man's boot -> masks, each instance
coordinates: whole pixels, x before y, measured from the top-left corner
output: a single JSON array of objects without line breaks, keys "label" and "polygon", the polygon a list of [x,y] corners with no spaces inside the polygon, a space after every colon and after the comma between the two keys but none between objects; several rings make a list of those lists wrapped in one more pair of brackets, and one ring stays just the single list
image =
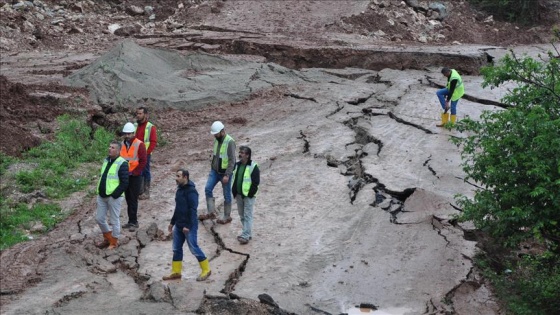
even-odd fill
[{"label": "man's boot", "polygon": [[112,232],[108,232],[109,243],[110,243],[108,248],[109,250],[116,249],[118,246],[118,238],[114,238],[112,235]]},{"label": "man's boot", "polygon": [[207,214],[203,214],[199,215],[198,219],[201,220],[214,219],[216,218],[215,211],[215,198],[211,197],[207,198],[206,197],[207,205]]},{"label": "man's boot", "polygon": [[107,233],[103,233],[103,236],[104,240],[100,243],[96,243],[95,246],[101,249],[103,249],[107,248],[110,244],[110,235],[113,233],[109,232],[105,232]]},{"label": "man's boot", "polygon": [[150,199],[150,185],[151,185],[149,181],[145,181],[144,184],[144,191],[139,197],[140,200],[143,200]]},{"label": "man's boot", "polygon": [[162,277],[162,280],[170,280],[181,279],[182,265],[182,261],[172,261],[172,271],[170,275]]},{"label": "man's boot", "polygon": [[217,223],[222,224],[227,224],[231,222],[232,221],[231,214],[231,210],[232,204],[230,203],[225,203],[224,206],[224,215],[222,219],[217,220]]},{"label": "man's boot", "polygon": [[145,189],[145,184],[146,180],[143,176],[142,178],[142,181],[140,183],[139,195],[142,195],[143,194]]}]

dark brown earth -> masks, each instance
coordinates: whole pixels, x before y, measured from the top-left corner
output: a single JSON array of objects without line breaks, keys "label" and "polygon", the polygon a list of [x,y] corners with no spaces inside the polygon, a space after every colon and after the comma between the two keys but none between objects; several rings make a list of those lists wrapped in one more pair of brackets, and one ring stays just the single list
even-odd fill
[{"label": "dark brown earth", "polygon": [[[0,52],[2,56],[1,67],[5,68],[5,57],[26,59],[26,54],[56,52],[61,54],[82,52],[101,54],[126,36],[156,47],[163,46],[189,51],[206,51],[219,54],[233,54],[240,35],[245,39],[258,35],[273,41],[277,38],[286,47],[295,50],[304,45],[349,47],[356,43],[372,45],[404,47],[473,44],[500,46],[545,43],[550,40],[552,27],[558,24],[558,5],[553,1],[542,1],[543,9],[539,25],[527,26],[495,21],[486,14],[471,7],[467,1],[439,1],[446,4],[448,16],[440,20],[427,18],[436,15],[435,11],[412,8],[408,3],[414,2],[378,0],[356,2],[369,9],[350,16],[333,15],[333,6],[324,5],[324,12],[320,12],[321,1],[266,1],[253,5],[251,14],[225,16],[225,12],[234,12],[242,6],[234,1],[172,1],[168,0],[98,1],[41,1],[51,9],[56,5],[66,12],[65,20],[54,23],[57,17],[38,19],[36,7],[14,10],[8,9],[15,1],[0,1]],[[9,156],[19,156],[28,149],[52,138],[56,127],[55,117],[67,112],[86,113],[88,121],[110,126],[111,119],[98,119],[113,114],[129,114],[130,109],[93,104],[86,89],[72,88],[60,84],[61,80],[76,70],[88,64],[91,60],[72,61],[52,69],[37,69],[34,60],[26,60],[22,66],[26,71],[0,74],[0,135],[0,150]],[[52,242],[65,227],[77,225],[88,209],[75,213],[40,241],[44,247],[20,244],[1,252],[2,304],[17,299],[17,294],[41,281],[41,264],[53,249]],[[211,122],[210,113],[220,112],[226,124],[242,126],[245,122],[242,116],[228,114],[226,110],[217,107],[197,111],[188,115],[171,110],[157,110],[153,113],[162,129],[177,130],[184,128],[206,128]],[[201,306],[201,312],[220,314],[219,310],[231,308],[231,301],[209,300]],[[130,9],[133,5],[143,8],[147,5],[153,6],[155,18],[150,20],[148,14],[134,15]],[[247,101],[229,105],[247,112],[258,104]],[[107,29],[113,22],[125,26],[126,30],[112,34]],[[190,139],[195,147],[205,147],[206,139]],[[173,31],[187,29],[193,36],[178,35]],[[284,97],[281,91],[271,91],[267,97]],[[330,17],[324,21],[309,15]],[[330,56],[320,54],[314,57],[320,60]],[[219,20],[229,24],[221,26]],[[432,26],[429,21],[439,21]],[[201,154],[199,161],[207,158]],[[418,12],[418,19],[411,11]],[[211,25],[208,20],[217,20]],[[244,310],[251,311],[251,305]]]},{"label": "dark brown earth", "polygon": [[[369,44],[373,38],[381,45],[412,46],[458,44],[479,44],[506,46],[550,42],[552,26],[558,25],[558,7],[543,0],[543,6],[548,5],[547,10],[542,10],[540,24],[527,26],[495,21],[486,14],[471,7],[467,1],[441,1],[447,5],[447,16],[433,30],[419,23],[409,12],[414,11],[427,22],[427,16],[437,16],[437,12],[410,7],[403,1],[399,4],[381,0],[368,2],[370,10],[348,17],[341,17],[333,22],[315,27],[318,21],[305,17],[317,8],[310,8],[315,1],[272,1],[254,6],[252,15],[242,16],[231,30],[255,33],[268,33],[272,27],[276,33],[282,34],[282,28],[262,22],[275,13],[295,19],[302,32],[292,31],[288,35],[300,42],[314,45],[337,44],[344,46],[351,45],[343,40],[328,40],[321,34],[334,33],[362,35]],[[65,21],[53,26],[47,17],[41,20],[35,16],[37,10],[30,8],[15,10],[7,10],[9,1],[0,1],[0,6],[3,11],[0,17],[0,36],[5,39],[0,45],[3,56],[17,56],[19,52],[52,50],[63,51],[87,51],[100,52],[109,48],[122,37],[107,33],[107,25],[113,22],[124,25],[141,24],[150,21],[147,15],[131,15],[129,7],[134,6],[142,8],[147,5],[153,6],[155,15],[154,23],[162,23],[156,31],[132,32],[137,37],[155,37],[172,35],[172,24],[201,30],[214,28],[200,22],[218,15],[230,6],[236,6],[235,1],[188,1],[179,9],[179,1],[161,0],[156,2],[139,0],[127,1],[99,1],[95,2],[71,0],[58,6],[68,13]],[[8,155],[19,156],[21,152],[40,143],[40,139],[48,138],[50,128],[44,128],[70,104],[80,93],[84,101],[88,99],[86,91],[64,87],[57,84],[33,86],[28,86],[23,78],[10,75],[9,81],[3,75],[1,79],[2,97],[0,102],[2,123],[0,133],[13,135],[10,139],[2,138],[0,149]],[[83,67],[85,63],[78,62],[65,65],[63,69],[43,70],[28,70],[29,75],[65,77],[74,70]],[[210,49],[214,53],[235,53],[235,48],[225,44],[221,48],[192,45],[183,46],[178,49]],[[35,91],[50,92],[58,94],[66,93],[63,107],[58,97],[29,95]],[[418,32],[424,26],[427,35],[436,32],[443,35],[434,39],[418,40]],[[371,34],[380,30],[387,35],[377,38]],[[52,8],[58,1],[47,1],[41,2]],[[214,43],[219,41],[201,38],[200,42]],[[293,66],[307,66],[300,62]],[[217,29],[225,31],[229,30],[225,27]],[[392,18],[394,25],[387,21]],[[83,102],[81,106],[89,106]],[[42,130],[38,135],[37,129]]]}]

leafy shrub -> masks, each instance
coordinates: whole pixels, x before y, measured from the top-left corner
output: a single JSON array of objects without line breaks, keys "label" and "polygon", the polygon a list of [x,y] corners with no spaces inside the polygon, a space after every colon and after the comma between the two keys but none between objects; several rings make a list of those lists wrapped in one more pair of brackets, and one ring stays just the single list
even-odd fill
[{"label": "leafy shrub", "polygon": [[500,66],[483,68],[482,72],[484,79],[483,87],[495,87],[505,82],[513,81],[520,84],[501,100],[512,107],[506,110],[493,112],[485,111],[478,121],[466,119],[458,124],[458,130],[471,132],[469,137],[452,139],[456,143],[462,145],[463,168],[468,178],[482,184],[484,188],[477,191],[473,201],[463,197],[458,200],[464,209],[463,220],[473,220],[476,226],[489,232],[495,237],[502,238],[513,247],[528,237],[546,238],[556,243],[560,243],[560,172],[560,88],[560,61],[550,53],[548,60],[539,62],[527,57],[519,59],[512,54],[505,57]]},{"label": "leafy shrub", "polygon": [[[525,240],[538,241],[544,249],[541,253],[526,255],[521,259],[514,255],[507,255],[494,259],[483,258],[475,260],[493,284],[497,293],[505,303],[508,313],[523,315],[534,314],[556,314],[560,308],[560,201],[560,110],[560,60],[551,52],[539,61],[527,57],[519,58],[512,53],[504,58],[498,66],[483,68],[482,73],[484,77],[483,87],[496,87],[506,82],[515,82],[519,84],[501,100],[512,107],[505,110],[492,112],[485,111],[478,122],[467,118],[457,124],[457,130],[468,132],[466,138],[452,138],[453,142],[462,146],[463,168],[468,178],[475,181],[482,187],[476,191],[473,199],[458,195],[458,203],[464,208],[459,220],[473,221],[476,227],[494,237],[493,249],[514,251]],[[553,45],[557,56],[559,50]]]}]

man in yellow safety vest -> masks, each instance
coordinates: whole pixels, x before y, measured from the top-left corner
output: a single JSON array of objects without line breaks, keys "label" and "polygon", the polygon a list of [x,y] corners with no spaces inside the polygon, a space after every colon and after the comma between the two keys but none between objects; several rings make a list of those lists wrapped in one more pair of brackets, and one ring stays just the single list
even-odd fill
[{"label": "man in yellow safety vest", "polygon": [[[108,152],[109,154],[102,166],[97,187],[97,205],[96,220],[103,234],[104,239],[102,243],[95,244],[100,248],[106,248],[113,249],[117,247],[121,229],[120,222],[120,214],[123,195],[128,186],[129,170],[128,162],[123,158],[119,156],[122,144],[117,141],[112,141],[109,146]],[[107,215],[109,215],[109,219],[111,223],[112,231],[107,222]]]},{"label": "man in yellow safety vest", "polygon": [[225,132],[225,127],[221,121],[215,121],[211,127],[211,133],[214,137],[213,154],[211,164],[211,168],[205,188],[205,193],[207,205],[207,214],[203,214],[199,215],[199,220],[216,219],[215,208],[215,200],[213,196],[213,188],[220,182],[223,188],[224,202],[224,214],[223,218],[217,220],[217,223],[222,224],[230,223],[233,219],[230,217],[232,204],[231,187],[231,177],[236,160],[235,155],[236,149],[234,140],[230,135]]},{"label": "man in yellow safety vest", "polygon": [[242,233],[236,238],[241,244],[247,244],[252,237],[253,214],[253,210],[260,181],[260,171],[257,163],[252,160],[251,155],[251,149],[247,146],[240,146],[239,151],[239,157],[240,161],[236,163],[233,174],[232,185],[232,193],[236,201],[242,225]]},{"label": "man in yellow safety vest", "polygon": [[[455,69],[451,69],[444,67],[441,72],[447,79],[446,88],[438,90],[436,94],[440,102],[440,104],[444,112],[441,115],[441,123],[436,125],[438,127],[442,127],[449,121],[455,124],[457,111],[456,110],[458,101],[465,93],[463,81],[460,75]],[[451,113],[450,120],[449,117],[449,109]]]},{"label": "man in yellow safety vest", "polygon": [[151,177],[151,169],[150,165],[151,161],[151,155],[157,145],[157,130],[155,125],[148,121],[148,109],[145,107],[139,107],[136,111],[137,126],[135,134],[136,138],[144,143],[146,147],[147,153],[147,162],[142,174],[143,179],[143,183],[141,191],[141,195],[139,197],[140,200],[150,199]]}]

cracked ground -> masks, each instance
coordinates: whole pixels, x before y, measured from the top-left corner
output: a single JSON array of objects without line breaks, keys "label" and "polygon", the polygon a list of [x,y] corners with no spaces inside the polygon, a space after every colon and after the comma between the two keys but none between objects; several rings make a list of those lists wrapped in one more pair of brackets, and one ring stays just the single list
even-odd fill
[{"label": "cracked ground", "polygon": [[[425,1],[322,1],[174,1],[41,1],[24,2],[27,8],[15,9],[6,1],[1,3],[0,32],[3,134],[11,134],[1,143],[16,153],[52,136],[55,116],[65,112],[86,115],[93,126],[119,127],[131,117],[134,107],[148,97],[152,121],[158,126],[161,143],[152,156],[152,199],[139,202],[140,229],[134,233],[125,231],[119,248],[111,252],[97,249],[93,243],[101,237],[94,218],[96,204],[90,189],[60,202],[62,209],[73,214],[47,234],[32,241],[19,244],[0,253],[1,314],[341,314],[362,303],[375,305],[388,314],[500,314],[499,307],[472,263],[476,243],[467,236],[472,226],[458,224],[453,216],[461,212],[453,197],[459,192],[470,197],[477,184],[464,181],[458,148],[451,144],[448,138],[464,136],[455,131],[435,128],[440,113],[434,91],[445,84],[439,70],[443,65],[460,69],[468,92],[459,104],[459,120],[467,116],[477,119],[483,110],[503,110],[500,99],[507,89],[482,90],[477,72],[492,56],[496,61],[506,50],[492,45],[544,43],[548,28],[518,28],[508,23],[479,21],[479,15],[463,1],[445,1],[451,16],[439,24],[413,5],[426,5]],[[232,223],[224,226],[206,220],[199,228],[199,244],[209,258],[213,275],[205,282],[194,281],[200,270],[195,259],[186,251],[181,280],[164,282],[160,278],[171,270],[171,241],[166,229],[174,208],[175,170],[187,167],[200,193],[199,212],[205,211],[204,185],[208,174],[212,140],[209,130],[213,120],[221,120],[239,145],[249,145],[261,170],[261,188],[255,207],[254,237],[248,245],[240,245],[236,239],[241,227],[234,204]],[[115,22],[134,32],[130,40],[144,47],[161,48],[193,56],[195,61],[164,78],[154,76],[159,69],[131,69],[139,77],[152,79],[121,95],[122,90],[87,92],[84,88],[63,86],[89,78],[84,71],[123,39],[107,30]],[[154,5],[156,18],[126,13],[131,6]],[[200,51],[224,55],[205,68],[197,63],[208,56]],[[164,65],[159,58],[127,64],[137,66]],[[534,45],[522,48],[535,56],[546,51]],[[215,188],[218,210],[224,211],[220,188]],[[130,98],[129,109],[114,105],[125,96]],[[420,44],[424,31],[435,36],[423,39],[439,46]],[[104,72],[114,71],[114,62],[100,65]],[[388,22],[397,16],[403,30]],[[41,192],[21,197],[35,201]],[[247,68],[238,67],[245,60],[252,61]],[[112,87],[106,76],[99,81]]]},{"label": "cracked ground", "polygon": [[[264,310],[301,314],[339,314],[361,303],[370,303],[395,314],[437,313],[444,311],[462,312],[461,300],[486,301],[468,307],[484,313],[495,313],[497,308],[482,281],[473,270],[471,260],[475,252],[475,242],[463,238],[465,227],[457,225],[453,216],[460,212],[452,197],[458,192],[471,196],[474,187],[463,180],[458,148],[448,141],[450,136],[462,136],[455,131],[435,127],[438,114],[434,91],[442,81],[436,68],[418,71],[346,69],[342,70],[312,69],[289,72],[292,82],[267,74],[267,87],[243,101],[215,104],[188,110],[174,108],[156,109],[150,114],[166,144],[157,149],[152,158],[153,169],[152,198],[139,202],[140,229],[134,233],[125,231],[121,246],[114,252],[96,249],[93,242],[100,237],[94,218],[95,200],[84,193],[73,195],[70,207],[77,210],[69,219],[39,241],[20,244],[2,254],[2,265],[11,287],[3,286],[3,313],[12,314],[46,312],[65,314],[113,311],[150,314],[192,313],[231,308],[231,304],[254,303]],[[232,224],[220,225],[208,220],[200,223],[199,244],[210,259],[212,275],[206,282],[195,282],[199,270],[196,260],[186,252],[182,280],[163,282],[160,277],[169,273],[172,255],[170,238],[165,231],[174,207],[175,171],[180,168],[188,169],[201,194],[199,212],[205,211],[204,186],[209,169],[212,138],[208,127],[219,118],[239,145],[249,145],[261,169],[261,186],[255,209],[254,238],[248,245],[241,245],[235,240],[242,227],[234,207]],[[465,99],[461,101],[460,116],[478,117],[483,109],[500,110],[497,106]],[[257,302],[263,294],[269,295],[280,308]],[[223,200],[220,189],[216,187],[217,209],[223,212]],[[465,81],[474,86],[481,83],[478,76],[465,76]],[[250,75],[250,84],[259,86],[258,76]],[[26,254],[36,260],[20,264]],[[207,75],[199,72],[188,79],[193,80]],[[17,282],[13,276],[26,275]],[[9,258],[8,252],[20,255]]]}]

